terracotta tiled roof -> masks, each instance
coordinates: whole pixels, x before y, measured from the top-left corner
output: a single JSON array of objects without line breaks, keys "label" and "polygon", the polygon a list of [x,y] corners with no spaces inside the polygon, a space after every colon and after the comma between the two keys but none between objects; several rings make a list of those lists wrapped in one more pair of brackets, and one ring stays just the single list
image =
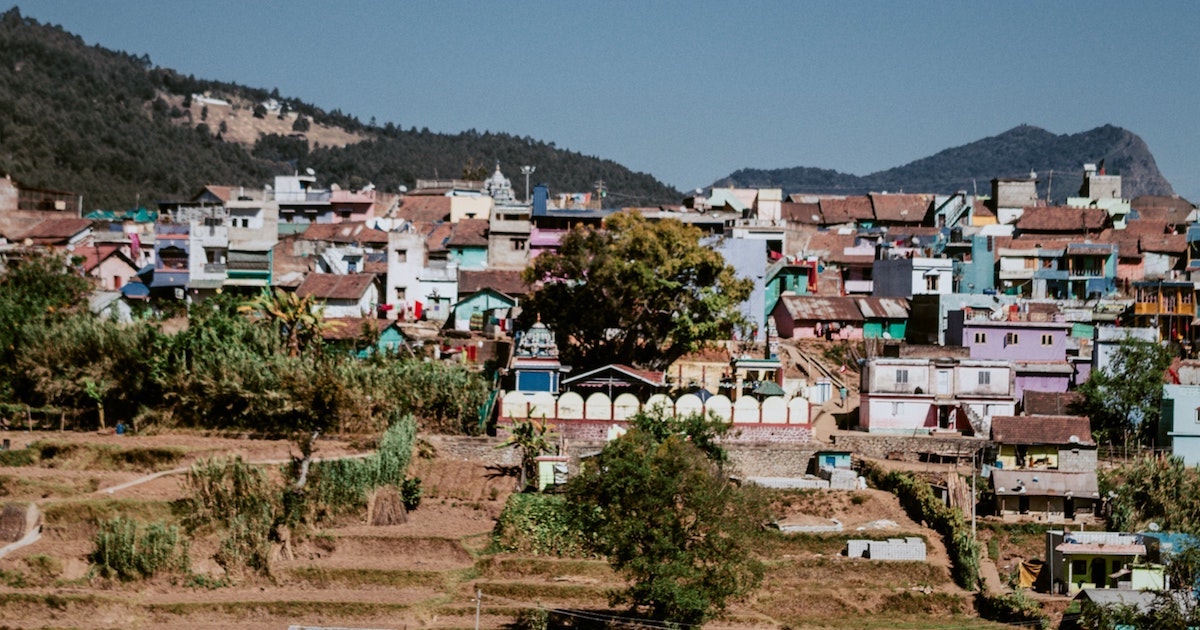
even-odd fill
[{"label": "terracotta tiled roof", "polygon": [[815,256],[833,262],[847,262],[847,256],[844,252],[845,248],[854,247],[856,243],[856,237],[852,234],[839,234],[835,232],[818,232],[811,235],[807,243],[801,247],[800,252],[801,256]]},{"label": "terracotta tiled roof", "polygon": [[1015,226],[1018,231],[1029,232],[1082,233],[1086,231],[1096,232],[1104,228],[1108,222],[1108,214],[1104,210],[1096,208],[1079,208],[1063,206],[1049,206],[1045,207],[1030,207],[1024,208],[1022,216],[1018,219]]},{"label": "terracotta tiled roof", "polygon": [[992,440],[1002,444],[1047,445],[1070,445],[1072,436],[1078,438],[1078,444],[1086,446],[1095,446],[1091,434],[1089,418],[1081,416],[994,416],[992,420]]},{"label": "terracotta tiled roof", "polygon": [[427,233],[426,240],[427,252],[442,252],[447,250],[446,245],[453,231],[453,224],[446,222],[433,225],[431,230]]},{"label": "terracotta tiled roof", "polygon": [[420,195],[408,195],[396,212],[394,216],[414,222],[430,222],[448,220],[451,208],[451,198],[443,195],[434,195],[430,196]]},{"label": "terracotta tiled roof", "polygon": [[924,194],[910,194],[870,193],[869,197],[873,206],[874,216],[877,220],[882,221],[919,224],[924,220],[932,200],[932,195]]},{"label": "terracotta tiled roof", "polygon": [[861,221],[868,221],[874,219],[874,214],[869,196],[863,195],[861,196],[839,197],[829,197],[821,198],[819,202],[824,223],[828,225],[833,225]]},{"label": "terracotta tiled roof", "polygon": [[225,203],[233,199],[233,186],[206,185],[202,190],[193,197],[193,200],[197,199],[207,192]]},{"label": "terracotta tiled roof", "polygon": [[326,318],[327,327],[322,333],[323,339],[329,341],[357,339],[363,335],[365,330],[369,330],[376,337],[390,321],[372,318],[344,317],[342,318]]},{"label": "terracotta tiled roof", "polygon": [[480,270],[476,271],[460,270],[458,275],[459,285],[459,295],[464,296],[472,294],[482,289],[487,288],[515,297],[525,296],[533,289],[522,280],[520,270]]},{"label": "terracotta tiled roof", "polygon": [[1140,251],[1165,254],[1180,255],[1186,254],[1187,250],[1187,244],[1186,235],[1161,234],[1163,235],[1145,235],[1140,237],[1139,241]]},{"label": "terracotta tiled roof", "polygon": [[386,245],[388,241],[387,233],[367,226],[364,222],[346,222],[333,224],[310,224],[301,235],[302,240],[336,243],[364,243],[380,245]]},{"label": "terracotta tiled roof", "polygon": [[1140,259],[1140,254],[1139,237],[1137,233],[1132,233],[1127,230],[1106,229],[1097,237],[1096,241],[1116,244],[1118,248],[1118,257],[1122,259]]},{"label": "terracotta tiled roof", "polygon": [[1026,414],[1039,416],[1046,415],[1054,416],[1065,415],[1074,409],[1082,400],[1082,396],[1076,392],[1045,392],[1026,389],[1023,394],[1023,409]]},{"label": "terracotta tiled roof", "polygon": [[1181,224],[1186,223],[1193,209],[1192,203],[1184,198],[1176,196],[1151,196],[1140,196],[1131,201],[1131,207],[1143,219],[1159,220],[1171,224]]},{"label": "terracotta tiled roof", "polygon": [[815,202],[811,203],[801,203],[786,201],[781,204],[781,217],[786,221],[803,224],[818,225],[822,224],[820,208],[820,204]]},{"label": "terracotta tiled roof", "polygon": [[1168,233],[1168,226],[1166,222],[1159,220],[1142,218],[1144,219],[1128,219],[1124,232],[1140,235],[1159,235]]},{"label": "terracotta tiled roof", "polygon": [[25,239],[31,239],[36,242],[49,243],[67,240],[92,226],[91,220],[70,218],[71,219],[49,219],[39,222],[20,238]]},{"label": "terracotta tiled roof", "polygon": [[445,244],[450,247],[486,247],[488,243],[488,234],[489,221],[485,219],[463,219],[454,225],[449,241]]},{"label": "terracotta tiled roof", "polygon": [[95,247],[86,247],[77,249],[75,254],[84,257],[83,266],[84,271],[89,272],[96,268],[100,263],[113,256],[117,256],[128,264],[132,269],[136,270],[137,268],[133,261],[121,251],[120,245],[114,244],[102,244]]},{"label": "terracotta tiled roof", "polygon": [[331,300],[357,300],[361,298],[374,281],[376,276],[372,273],[350,274],[336,274],[310,273],[296,290],[297,295],[301,297],[311,295],[318,299]]}]

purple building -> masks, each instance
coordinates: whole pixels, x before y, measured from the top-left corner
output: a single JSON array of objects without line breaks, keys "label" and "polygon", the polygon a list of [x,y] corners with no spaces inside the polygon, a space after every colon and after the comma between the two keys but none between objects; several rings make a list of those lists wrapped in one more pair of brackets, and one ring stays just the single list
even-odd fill
[{"label": "purple building", "polygon": [[986,360],[1007,360],[1013,363],[1015,376],[1014,395],[1021,399],[1025,390],[1048,392],[1065,392],[1074,382],[1075,370],[1067,355],[1067,340],[1072,328],[1072,323],[1057,321],[1028,321],[1015,319],[1025,313],[1011,313],[1014,319],[997,321],[990,318],[967,318],[963,320],[960,344],[969,349],[971,359]]}]

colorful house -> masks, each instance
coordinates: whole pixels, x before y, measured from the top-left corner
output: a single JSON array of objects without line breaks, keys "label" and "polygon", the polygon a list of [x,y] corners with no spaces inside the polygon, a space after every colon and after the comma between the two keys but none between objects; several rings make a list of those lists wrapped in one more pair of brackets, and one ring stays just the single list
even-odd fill
[{"label": "colorful house", "polygon": [[989,361],[946,358],[915,358],[874,358],[866,361],[861,376],[860,426],[868,432],[890,434],[927,434],[945,431],[983,436],[990,435],[990,422],[995,415],[1014,415],[1017,401],[1013,393],[1013,369],[1008,361]]},{"label": "colorful house", "polygon": [[1052,530],[1046,532],[1046,549],[1047,565],[1042,569],[1049,572],[1048,581],[1053,592],[1073,594],[1083,589],[1163,590],[1165,582],[1162,566],[1145,562],[1147,549],[1141,536],[1137,534],[1096,531],[1064,531]]},{"label": "colorful house", "polygon": [[968,348],[972,359],[1001,360],[1012,361],[1015,369],[1014,393],[1019,399],[1026,389],[1048,392],[1066,392],[1074,380],[1075,370],[1067,357],[1067,339],[1072,329],[1072,323],[1056,321],[1031,321],[1029,317],[1038,313],[1009,312],[1010,318],[999,320],[991,319],[991,311],[970,309],[951,314],[957,320],[961,317],[961,327],[956,324],[953,328],[956,332],[961,329],[961,339],[948,339],[948,343]]},{"label": "colorful house", "polygon": [[452,317],[454,329],[464,331],[487,332],[508,331],[511,320],[511,312],[518,304],[518,299],[491,288],[483,288],[460,300],[452,306]]}]

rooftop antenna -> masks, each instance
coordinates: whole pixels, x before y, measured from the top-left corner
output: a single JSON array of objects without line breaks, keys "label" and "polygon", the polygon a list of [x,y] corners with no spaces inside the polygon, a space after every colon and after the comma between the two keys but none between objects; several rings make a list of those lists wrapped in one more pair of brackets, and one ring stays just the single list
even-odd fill
[{"label": "rooftop antenna", "polygon": [[1052,203],[1052,196],[1051,196],[1053,176],[1053,169],[1050,169],[1049,173],[1047,193],[1047,203],[1048,205]]}]

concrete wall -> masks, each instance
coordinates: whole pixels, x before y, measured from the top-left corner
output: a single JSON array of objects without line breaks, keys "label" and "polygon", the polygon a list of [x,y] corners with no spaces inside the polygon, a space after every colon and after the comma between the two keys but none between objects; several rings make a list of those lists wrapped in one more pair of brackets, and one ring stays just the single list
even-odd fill
[{"label": "concrete wall", "polygon": [[855,455],[883,459],[898,459],[906,461],[919,461],[922,454],[957,455],[960,459],[971,460],[974,454],[990,445],[989,441],[975,438],[920,436],[883,435],[852,432],[837,432],[832,435],[833,444],[839,449],[852,451]]}]

